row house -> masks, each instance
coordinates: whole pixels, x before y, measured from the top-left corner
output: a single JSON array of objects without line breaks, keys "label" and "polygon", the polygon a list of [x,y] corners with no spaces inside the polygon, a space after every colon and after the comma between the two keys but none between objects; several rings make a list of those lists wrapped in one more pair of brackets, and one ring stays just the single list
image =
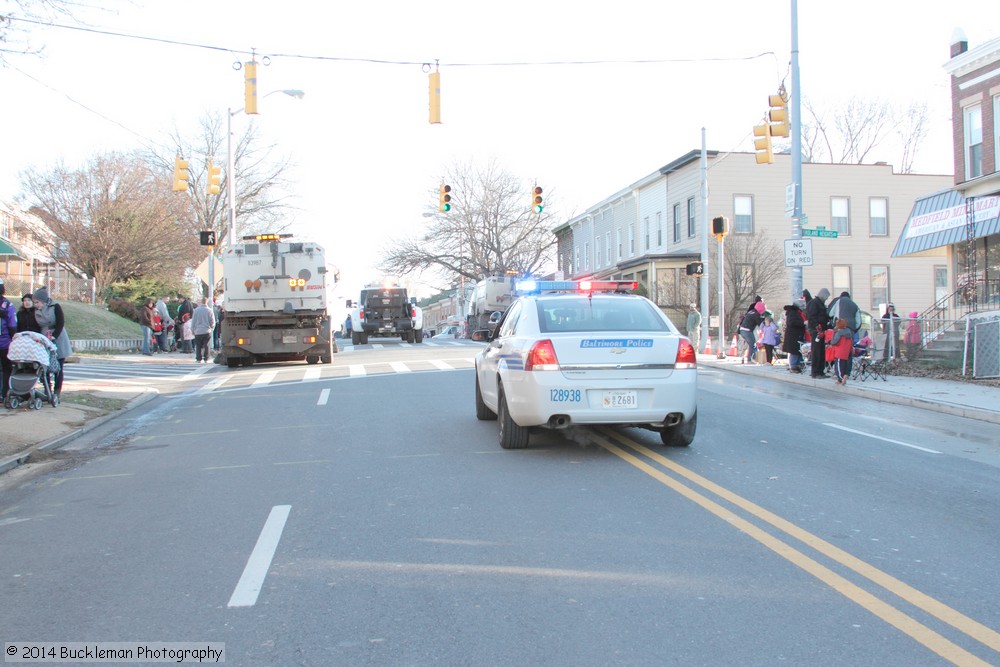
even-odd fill
[{"label": "row house", "polygon": [[93,282],[77,267],[66,260],[68,249],[40,217],[16,203],[0,201],[0,274],[5,284],[5,290],[8,295],[18,295],[33,291],[37,287],[47,285],[53,297],[87,301],[93,301]]},{"label": "row house", "polygon": [[[784,240],[791,237],[791,220],[786,213],[786,187],[791,179],[791,156],[777,153],[773,165],[757,165],[755,154],[707,151],[708,213],[704,215],[700,151],[691,151],[593,206],[556,228],[558,269],[571,278],[592,277],[640,281],[648,295],[681,327],[690,303],[699,303],[704,280],[686,274],[688,263],[703,261],[714,301],[718,287],[717,241],[710,237],[708,258],[701,255],[705,221],[721,215],[729,219],[729,232],[723,253],[738,246],[768,259],[763,263],[744,256],[740,277],[747,294],[760,294],[776,314],[791,300],[791,271],[784,266]],[[946,252],[932,250],[907,257],[892,257],[893,246],[917,198],[930,191],[946,190],[953,180],[949,175],[896,174],[888,164],[863,165],[806,163],[802,165],[804,227],[837,231],[837,238],[813,238],[813,266],[803,267],[803,285],[813,293],[826,286],[834,295],[847,290],[863,309],[876,314],[891,300],[902,310],[922,310],[935,302],[938,286],[952,280]],[[748,305],[732,303],[725,297],[730,317]],[[757,290],[764,273],[772,277],[768,289]]]},{"label": "row house", "polygon": [[953,182],[944,191],[928,191],[919,198],[894,250],[894,257],[915,257],[931,252],[943,252],[955,278],[939,296],[939,310],[953,312],[1000,308],[1000,159],[1000,37],[971,50],[961,33],[957,33],[951,46],[950,60],[944,66],[951,80],[954,168]]}]

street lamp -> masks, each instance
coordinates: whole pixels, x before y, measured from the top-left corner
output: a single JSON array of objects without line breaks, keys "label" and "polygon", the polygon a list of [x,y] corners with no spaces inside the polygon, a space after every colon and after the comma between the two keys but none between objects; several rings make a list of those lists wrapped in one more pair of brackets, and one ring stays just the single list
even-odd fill
[{"label": "street lamp", "polygon": [[[231,107],[227,109],[227,176],[228,222],[228,244],[231,248],[235,242],[235,189],[234,166],[234,156],[232,148],[232,117],[239,113],[239,110],[234,111]],[[264,99],[276,93],[281,93],[297,99],[302,99],[306,93],[299,89],[283,89],[269,92],[260,99]]]}]

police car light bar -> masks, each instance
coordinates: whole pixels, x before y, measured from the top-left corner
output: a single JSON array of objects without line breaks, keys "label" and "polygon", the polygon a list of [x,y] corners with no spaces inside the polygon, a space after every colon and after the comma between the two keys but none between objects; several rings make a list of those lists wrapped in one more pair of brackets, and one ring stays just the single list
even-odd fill
[{"label": "police car light bar", "polygon": [[530,279],[518,281],[515,287],[518,292],[528,294],[532,293],[561,291],[566,292],[627,292],[636,290],[638,286],[637,281],[594,281],[590,280],[574,281],[539,281]]}]

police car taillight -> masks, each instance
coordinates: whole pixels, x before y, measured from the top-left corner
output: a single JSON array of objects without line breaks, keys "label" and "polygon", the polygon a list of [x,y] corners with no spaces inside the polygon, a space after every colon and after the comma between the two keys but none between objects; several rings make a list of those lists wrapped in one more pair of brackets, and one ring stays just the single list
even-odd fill
[{"label": "police car taillight", "polygon": [[525,371],[559,370],[558,360],[551,340],[545,339],[536,342],[531,348],[527,356],[524,367]]},{"label": "police car taillight", "polygon": [[682,338],[679,343],[675,363],[675,368],[696,368],[696,353],[694,348],[690,341]]}]

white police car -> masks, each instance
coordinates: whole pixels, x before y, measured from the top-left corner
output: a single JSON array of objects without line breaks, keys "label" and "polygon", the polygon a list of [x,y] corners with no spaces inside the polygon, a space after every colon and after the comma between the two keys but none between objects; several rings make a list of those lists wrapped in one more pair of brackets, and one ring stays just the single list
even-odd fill
[{"label": "white police car", "polygon": [[506,449],[526,448],[532,427],[561,429],[573,426],[607,425],[635,426],[659,431],[664,445],[689,446],[695,435],[697,419],[696,392],[697,385],[696,356],[692,344],[649,299],[624,292],[637,287],[635,282],[605,281],[540,281],[517,285],[523,295],[514,301],[493,332],[477,332],[473,339],[489,341],[476,358],[475,414],[479,420],[499,419],[499,444]]}]

